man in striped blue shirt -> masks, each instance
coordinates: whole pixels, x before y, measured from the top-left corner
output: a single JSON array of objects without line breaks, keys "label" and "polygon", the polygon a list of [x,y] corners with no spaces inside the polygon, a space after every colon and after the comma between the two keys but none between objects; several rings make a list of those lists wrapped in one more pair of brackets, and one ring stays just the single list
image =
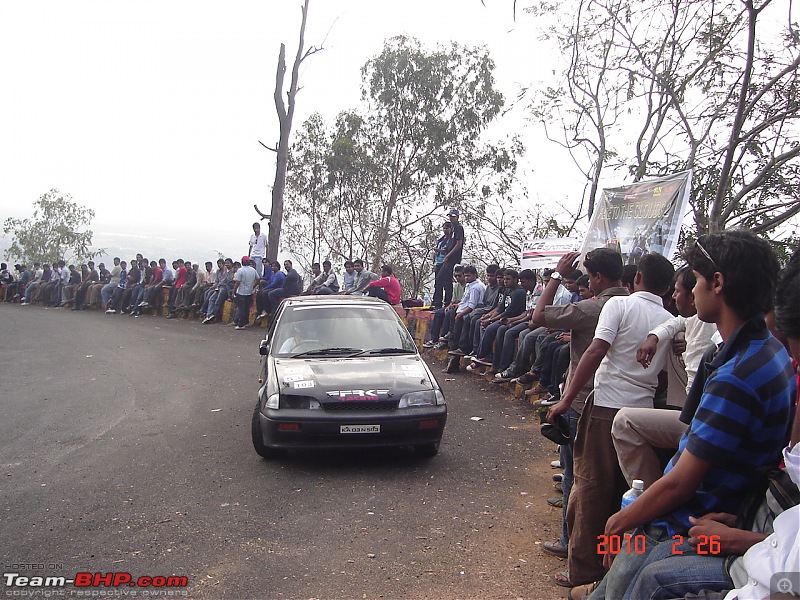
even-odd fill
[{"label": "man in striped blue shirt", "polygon": [[[636,528],[635,535],[645,536],[643,554],[621,552],[618,556],[605,555],[605,564],[614,563],[591,599],[632,597],[638,576],[645,567],[652,571],[660,560],[671,569],[681,568],[681,559],[712,553],[714,548],[689,543],[690,516],[696,518],[711,513],[737,513],[749,486],[753,484],[760,469],[777,465],[788,438],[796,386],[790,358],[784,347],[767,329],[763,316],[772,306],[779,265],[768,243],[745,230],[733,230],[702,236],[686,253],[686,258],[698,280],[693,291],[699,319],[716,324],[725,343],[712,361],[695,416],[663,476],[633,503],[607,520],[604,536],[610,541]],[[698,589],[713,590],[698,574]],[[695,566],[695,561],[685,560],[685,567]],[[679,596],[694,590],[681,588]],[[699,378],[694,384],[703,386]]]}]

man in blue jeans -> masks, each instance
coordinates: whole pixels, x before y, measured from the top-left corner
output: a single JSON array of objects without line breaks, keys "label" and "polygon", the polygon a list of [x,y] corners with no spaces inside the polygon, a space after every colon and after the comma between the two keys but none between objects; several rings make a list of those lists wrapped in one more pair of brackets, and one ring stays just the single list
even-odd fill
[{"label": "man in blue jeans", "polygon": [[[763,315],[772,308],[779,264],[768,243],[746,230],[729,230],[700,237],[684,254],[697,279],[693,292],[699,319],[716,324],[724,343],[709,365],[709,374],[700,392],[700,379],[692,388],[686,403],[698,402],[694,417],[663,477],[652,484],[635,502],[608,518],[603,536],[609,542],[632,530],[644,542],[641,553],[606,554],[604,562],[610,570],[590,598],[631,598],[641,571],[656,569],[662,560],[674,569],[677,564],[685,564],[687,569],[697,564],[690,558],[702,554],[702,548],[689,545],[689,532],[694,520],[710,513],[738,513],[744,496],[762,468],[777,465],[789,437],[789,425],[796,387],[792,365],[784,346],[768,331]],[[698,572],[693,585],[714,591],[713,582],[698,583],[703,574]],[[669,591],[677,597],[698,590],[683,587]],[[685,563],[668,559],[684,555]]]}]

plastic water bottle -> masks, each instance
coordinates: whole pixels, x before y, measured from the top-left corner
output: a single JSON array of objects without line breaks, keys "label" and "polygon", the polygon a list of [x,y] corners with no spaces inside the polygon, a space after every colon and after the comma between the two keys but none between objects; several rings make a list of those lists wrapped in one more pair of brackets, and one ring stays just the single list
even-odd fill
[{"label": "plastic water bottle", "polygon": [[426,307],[430,306],[430,296],[427,294],[425,294],[423,300],[424,306]]},{"label": "plastic water bottle", "polygon": [[635,479],[632,482],[632,488],[627,491],[622,497],[621,506],[622,510],[633,502],[643,493],[644,485],[643,480]]}]

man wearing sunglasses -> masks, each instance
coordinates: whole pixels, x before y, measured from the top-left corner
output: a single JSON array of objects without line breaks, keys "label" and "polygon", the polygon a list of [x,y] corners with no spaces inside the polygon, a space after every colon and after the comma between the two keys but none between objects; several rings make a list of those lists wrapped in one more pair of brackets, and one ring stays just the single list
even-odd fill
[{"label": "man wearing sunglasses", "polygon": [[726,549],[702,549],[690,531],[702,516],[722,513],[737,514],[749,488],[756,483],[760,469],[776,466],[789,437],[789,427],[796,388],[790,357],[782,344],[768,331],[763,315],[772,309],[779,264],[768,243],[747,230],[731,230],[700,237],[684,254],[697,279],[693,291],[699,319],[716,324],[724,343],[709,365],[710,372],[702,389],[692,385],[686,405],[697,402],[695,415],[663,477],[651,485],[637,500],[608,519],[604,534],[618,537],[631,530],[645,538],[645,552],[604,557],[611,569],[590,598],[642,597],[635,586],[651,579],[663,579],[691,569],[693,574],[680,588],[669,590],[678,598],[701,589],[715,591],[728,589],[730,581],[711,581],[714,572],[705,559]]}]

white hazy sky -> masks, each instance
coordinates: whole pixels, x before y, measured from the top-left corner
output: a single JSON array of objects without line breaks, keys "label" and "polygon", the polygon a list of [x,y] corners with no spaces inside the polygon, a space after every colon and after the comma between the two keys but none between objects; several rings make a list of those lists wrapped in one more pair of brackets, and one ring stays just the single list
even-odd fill
[{"label": "white hazy sky", "polygon": [[[214,249],[236,257],[245,252],[256,203],[268,213],[276,156],[259,145],[258,139],[272,146],[279,133],[272,96],[279,43],[287,43],[288,69],[297,47],[301,0],[224,1],[4,0],[0,4],[0,76],[4,92],[0,101],[3,127],[0,144],[0,218],[30,216],[33,200],[53,186],[95,212],[95,245],[104,246],[121,235],[131,235],[131,253],[155,240],[175,249],[174,256],[205,260],[215,256]],[[315,110],[330,121],[339,111],[359,105],[361,65],[381,51],[384,39],[401,33],[417,37],[429,47],[454,40],[467,45],[487,45],[497,64],[497,84],[510,102],[520,86],[537,82],[556,59],[539,39],[534,18],[523,14],[513,18],[510,0],[438,0],[311,0],[305,43],[319,45],[327,35],[325,50],[304,62],[294,130]],[[572,202],[578,201],[582,185],[567,156],[545,140],[536,125],[524,126],[529,152],[524,172],[540,201],[563,201],[565,178]],[[524,103],[512,110],[496,128],[497,135],[523,129]],[[189,256],[184,249],[208,248],[209,256]]]}]

